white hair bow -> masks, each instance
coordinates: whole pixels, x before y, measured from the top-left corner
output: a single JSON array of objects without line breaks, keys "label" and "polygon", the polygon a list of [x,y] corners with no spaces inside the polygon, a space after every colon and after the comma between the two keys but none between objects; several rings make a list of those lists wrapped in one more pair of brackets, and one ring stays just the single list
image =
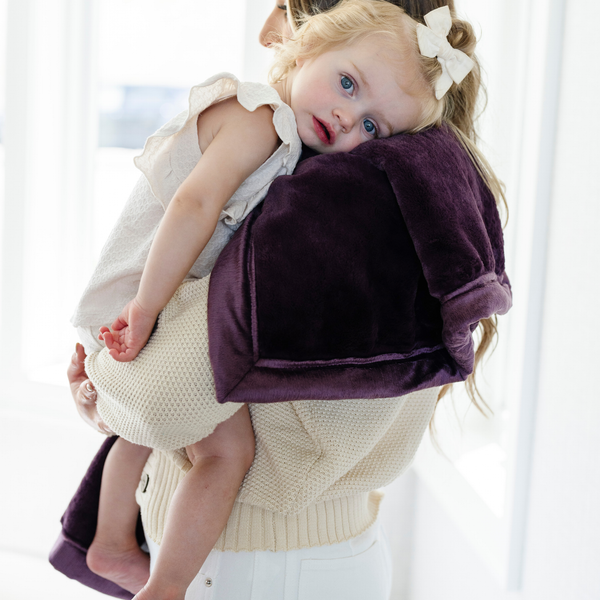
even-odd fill
[{"label": "white hair bow", "polygon": [[475,64],[473,60],[463,52],[452,47],[446,38],[452,26],[452,19],[448,5],[444,6],[430,12],[423,17],[428,26],[417,24],[417,33],[419,48],[422,55],[432,58],[436,56],[442,68],[442,73],[435,85],[435,94],[437,99],[441,99],[449,89],[453,81],[459,84],[473,68]]}]

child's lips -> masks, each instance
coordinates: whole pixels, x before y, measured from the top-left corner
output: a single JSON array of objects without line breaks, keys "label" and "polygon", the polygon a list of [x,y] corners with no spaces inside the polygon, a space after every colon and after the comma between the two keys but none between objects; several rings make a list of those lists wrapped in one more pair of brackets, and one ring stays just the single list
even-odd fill
[{"label": "child's lips", "polygon": [[321,142],[327,145],[332,145],[335,141],[336,135],[334,131],[328,123],[320,120],[313,116],[313,126],[315,131]]}]

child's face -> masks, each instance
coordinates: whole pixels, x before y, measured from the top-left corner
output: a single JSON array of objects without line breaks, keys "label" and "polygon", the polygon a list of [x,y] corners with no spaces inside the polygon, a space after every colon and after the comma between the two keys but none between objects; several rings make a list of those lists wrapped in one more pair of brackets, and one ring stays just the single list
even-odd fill
[{"label": "child's face", "polygon": [[312,59],[298,62],[288,89],[288,101],[295,114],[300,137],[305,144],[320,153],[330,153],[348,151],[369,140],[386,137],[418,126],[423,105],[417,94],[423,85],[418,75],[416,60],[390,60],[388,51],[372,37],[325,53]]}]

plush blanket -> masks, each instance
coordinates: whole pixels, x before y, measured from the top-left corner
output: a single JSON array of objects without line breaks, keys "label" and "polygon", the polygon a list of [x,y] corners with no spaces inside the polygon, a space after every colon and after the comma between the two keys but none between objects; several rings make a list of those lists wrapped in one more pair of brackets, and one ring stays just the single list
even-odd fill
[{"label": "plush blanket", "polygon": [[[49,561],[56,569],[68,577],[104,594],[124,600],[130,600],[134,596],[118,585],[94,573],[87,567],[86,556],[96,531],[100,491],[103,467],[110,448],[118,438],[112,437],[105,440],[89,467],[61,520],[62,529],[49,555]],[[141,519],[138,519],[136,535],[140,545],[145,541]]]},{"label": "plush blanket", "polygon": [[300,163],[293,176],[276,178],[263,205],[249,217],[220,256],[212,273],[209,300],[210,353],[219,402],[272,402],[290,400],[394,397],[423,388],[463,380],[472,372],[474,355],[472,333],[480,319],[507,312],[511,305],[511,290],[504,268],[503,234],[496,203],[468,155],[451,131],[443,127],[414,135],[400,135],[366,144],[345,155],[321,155]]}]

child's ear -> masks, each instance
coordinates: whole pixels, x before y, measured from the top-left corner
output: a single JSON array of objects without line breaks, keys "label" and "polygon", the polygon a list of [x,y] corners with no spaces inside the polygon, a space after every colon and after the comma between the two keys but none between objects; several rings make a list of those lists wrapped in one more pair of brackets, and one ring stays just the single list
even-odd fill
[{"label": "child's ear", "polygon": [[300,57],[298,58],[297,58],[295,62],[297,67],[301,68],[306,61],[304,58]]}]

